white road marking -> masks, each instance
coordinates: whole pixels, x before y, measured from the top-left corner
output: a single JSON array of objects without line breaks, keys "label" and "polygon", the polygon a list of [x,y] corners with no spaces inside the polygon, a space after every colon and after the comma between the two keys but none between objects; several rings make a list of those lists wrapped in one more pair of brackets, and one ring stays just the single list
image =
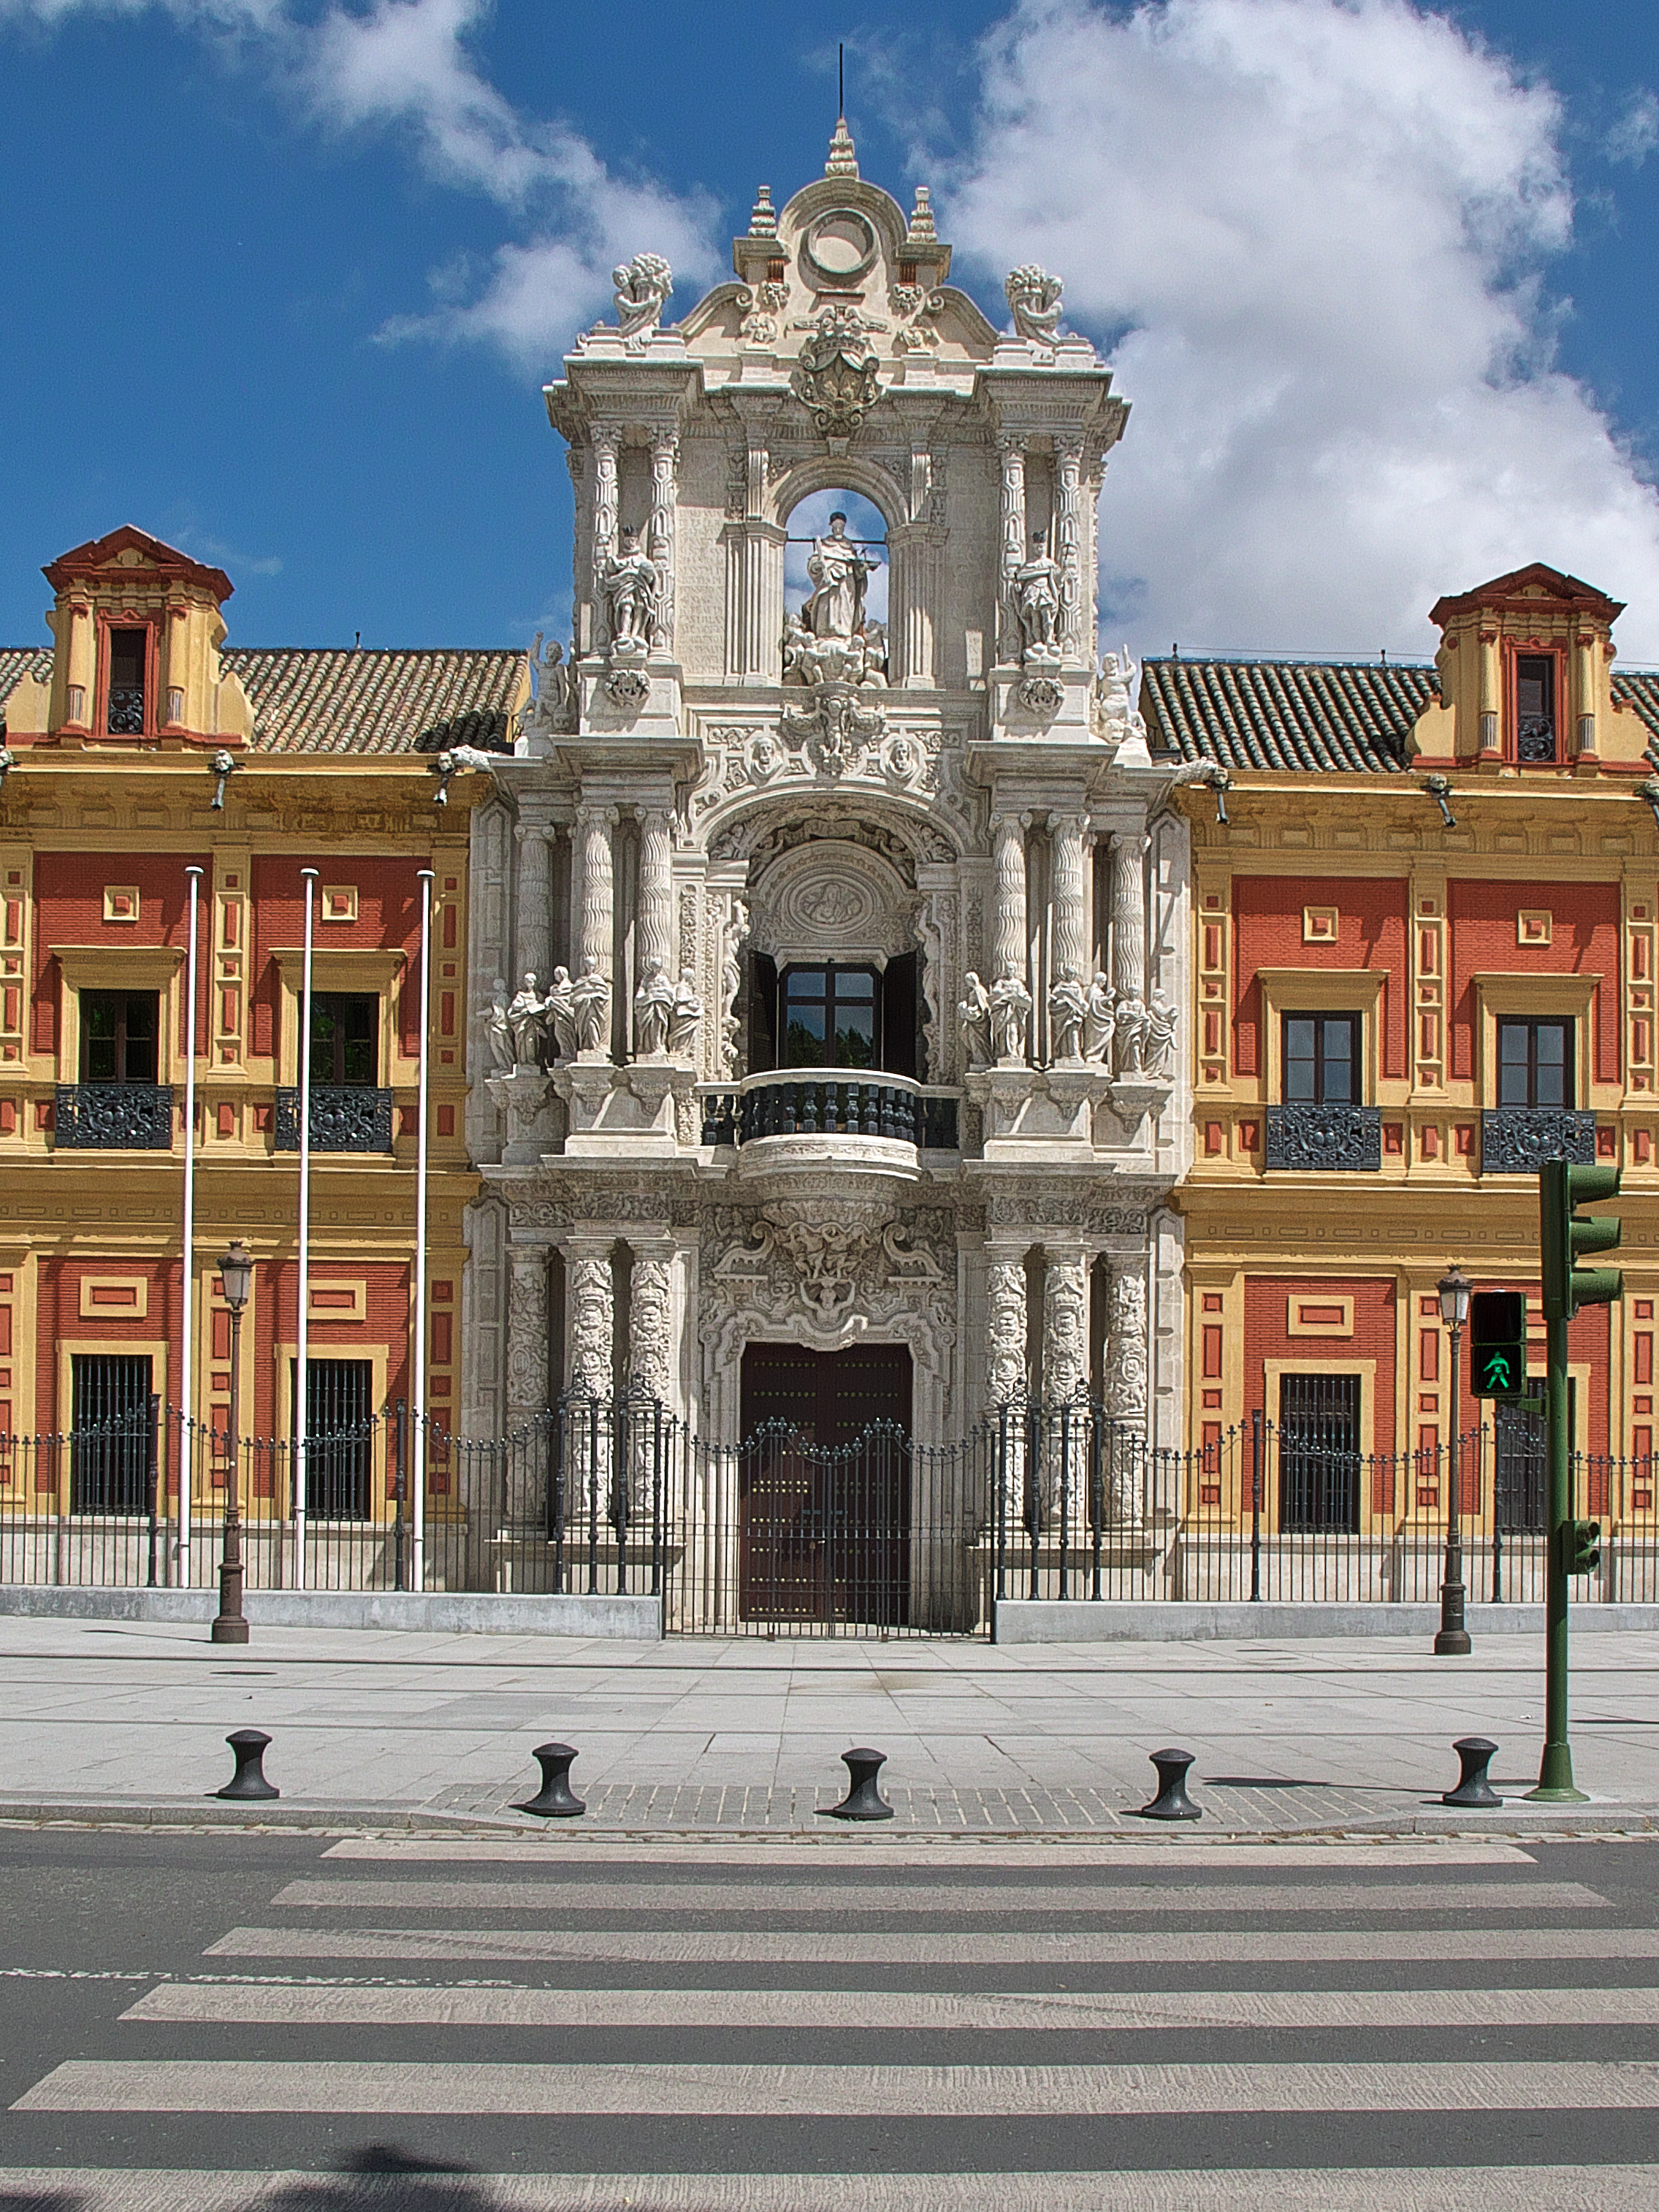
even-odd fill
[{"label": "white road marking", "polygon": [[196,1983],[161,1984],[120,2014],[127,2021],[222,2024],[602,2029],[1009,2031],[1486,2029],[1659,2026],[1659,1987],[1445,1990],[1080,1992],[1023,1994],[810,1990],[570,1990],[517,1987]]},{"label": "white road marking", "polygon": [[234,1928],[206,1949],[205,1957],[477,1961],[486,1960],[808,1965],[841,1968],[858,1965],[1034,1966],[1048,1972],[1068,1966],[1364,1960],[1659,1959],[1659,1929],[1594,1927],[1407,1929],[1171,1930],[1139,1927],[1131,1930],[992,1933],[652,1929],[321,1929],[245,1927]]},{"label": "white road marking", "polygon": [[1434,1838],[1238,1843],[1197,1832],[1175,1841],[1091,1842],[1061,1836],[1030,1843],[936,1839],[904,1833],[852,1836],[838,1829],[818,1835],[781,1834],[775,1842],[735,1844],[720,1840],[648,1843],[616,1840],[592,1832],[578,1837],[556,1827],[535,1835],[507,1838],[351,1836],[331,1844],[324,1858],[387,1863],[580,1863],[586,1866],[628,1863],[770,1866],[811,1853],[862,1875],[889,1861],[928,1866],[1067,1869],[1079,1867],[1200,1865],[1207,1871],[1226,1869],[1369,1868],[1405,1864],[1439,1867],[1537,1863],[1534,1853],[1514,1843]]},{"label": "white road marking", "polygon": [[963,2118],[1249,2113],[1591,2110],[1659,2110],[1659,2062],[1543,2062],[977,2066],[429,2063],[392,2062],[136,2061],[93,2059],[63,2063],[14,2103],[13,2111],[252,2113],[346,2112],[410,2115],[644,2115],[719,2117],[893,2117]]}]

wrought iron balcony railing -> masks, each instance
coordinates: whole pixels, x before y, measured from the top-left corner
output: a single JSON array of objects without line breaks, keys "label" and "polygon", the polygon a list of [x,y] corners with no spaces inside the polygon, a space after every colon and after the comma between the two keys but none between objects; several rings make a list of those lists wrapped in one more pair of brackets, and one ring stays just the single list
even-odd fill
[{"label": "wrought iron balcony railing", "polygon": [[1374,1171],[1381,1168],[1381,1111],[1379,1108],[1346,1104],[1289,1104],[1267,1109],[1265,1163],[1266,1170]]},{"label": "wrought iron balcony railing", "polygon": [[1537,716],[1523,719],[1518,725],[1516,750],[1518,761],[1527,763],[1552,763],[1557,759],[1557,737],[1555,723],[1552,717]]},{"label": "wrought iron balcony railing", "polygon": [[97,1083],[56,1086],[53,1139],[57,1149],[169,1150],[173,1142],[173,1092],[171,1085],[127,1083]]},{"label": "wrought iron balcony railing", "polygon": [[144,694],[142,687],[112,686],[108,690],[106,704],[106,726],[109,735],[142,735],[144,728]]},{"label": "wrought iron balcony railing", "polygon": [[[313,1152],[384,1153],[392,1150],[392,1092],[368,1086],[313,1085],[310,1096],[310,1143]],[[276,1150],[299,1151],[301,1136],[299,1089],[284,1087],[276,1091]]]},{"label": "wrought iron balcony railing", "polygon": [[842,1071],[785,1070],[754,1076],[732,1090],[712,1086],[701,1093],[703,1144],[738,1146],[761,1139],[788,1135],[886,1139],[927,1149],[956,1150],[958,1144],[957,1091],[922,1085],[908,1078],[879,1071],[855,1078]]},{"label": "wrought iron balcony railing", "polygon": [[1574,1164],[1593,1164],[1595,1158],[1595,1119],[1593,1112],[1551,1107],[1534,1108],[1511,1106],[1485,1109],[1481,1117],[1481,1174],[1534,1174],[1547,1161],[1564,1159]]}]

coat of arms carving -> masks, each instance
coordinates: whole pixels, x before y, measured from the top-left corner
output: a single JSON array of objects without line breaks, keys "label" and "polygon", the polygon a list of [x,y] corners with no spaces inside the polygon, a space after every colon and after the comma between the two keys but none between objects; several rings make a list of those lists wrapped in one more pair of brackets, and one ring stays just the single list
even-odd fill
[{"label": "coat of arms carving", "polygon": [[879,390],[878,360],[860,314],[854,308],[830,307],[820,313],[804,343],[791,380],[793,392],[811,412],[819,434],[826,437],[852,435],[860,428]]}]

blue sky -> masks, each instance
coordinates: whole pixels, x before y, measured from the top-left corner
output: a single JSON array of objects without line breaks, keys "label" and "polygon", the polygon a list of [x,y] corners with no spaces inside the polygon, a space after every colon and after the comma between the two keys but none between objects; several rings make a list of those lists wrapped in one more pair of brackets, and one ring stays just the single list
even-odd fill
[{"label": "blue sky", "polygon": [[670,253],[680,313],[719,271],[760,179],[781,200],[820,168],[833,116],[835,40],[848,42],[848,108],[864,173],[897,191],[929,179],[963,281],[1000,322],[1001,270],[1036,258],[1066,276],[1068,317],[1110,352],[1135,414],[1102,502],[1108,630],[1140,648],[1422,649],[1431,599],[1531,556],[1575,568],[1632,605],[1620,631],[1627,659],[1659,659],[1659,350],[1652,343],[1659,191],[1659,10],[1620,0],[1571,10],[1519,0],[1429,16],[1395,0],[1161,0],[1138,11],[1047,0],[1021,8],[896,4],[864,19],[810,4],[566,7],[511,0],[0,0],[0,102],[13,215],[0,234],[11,321],[0,380],[15,448],[0,518],[0,641],[45,641],[43,562],[129,520],[231,571],[233,637],[252,643],[495,644],[562,627],[569,594],[568,481],[538,392],[569,335],[607,308],[610,263],[643,246]]}]

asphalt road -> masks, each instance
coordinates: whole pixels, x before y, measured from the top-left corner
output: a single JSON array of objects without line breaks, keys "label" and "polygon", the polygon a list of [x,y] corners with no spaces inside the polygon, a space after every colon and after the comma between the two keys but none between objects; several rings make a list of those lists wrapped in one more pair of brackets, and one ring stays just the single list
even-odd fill
[{"label": "asphalt road", "polygon": [[1190,1832],[1144,1844],[957,1845],[857,1841],[617,1845],[568,1833],[490,1841],[0,1829],[0,2209],[156,2208],[531,2205],[669,2212],[1115,2212],[1115,2208],[1369,2207],[1650,2209],[1659,2191],[1659,1842],[1213,1845]]}]

